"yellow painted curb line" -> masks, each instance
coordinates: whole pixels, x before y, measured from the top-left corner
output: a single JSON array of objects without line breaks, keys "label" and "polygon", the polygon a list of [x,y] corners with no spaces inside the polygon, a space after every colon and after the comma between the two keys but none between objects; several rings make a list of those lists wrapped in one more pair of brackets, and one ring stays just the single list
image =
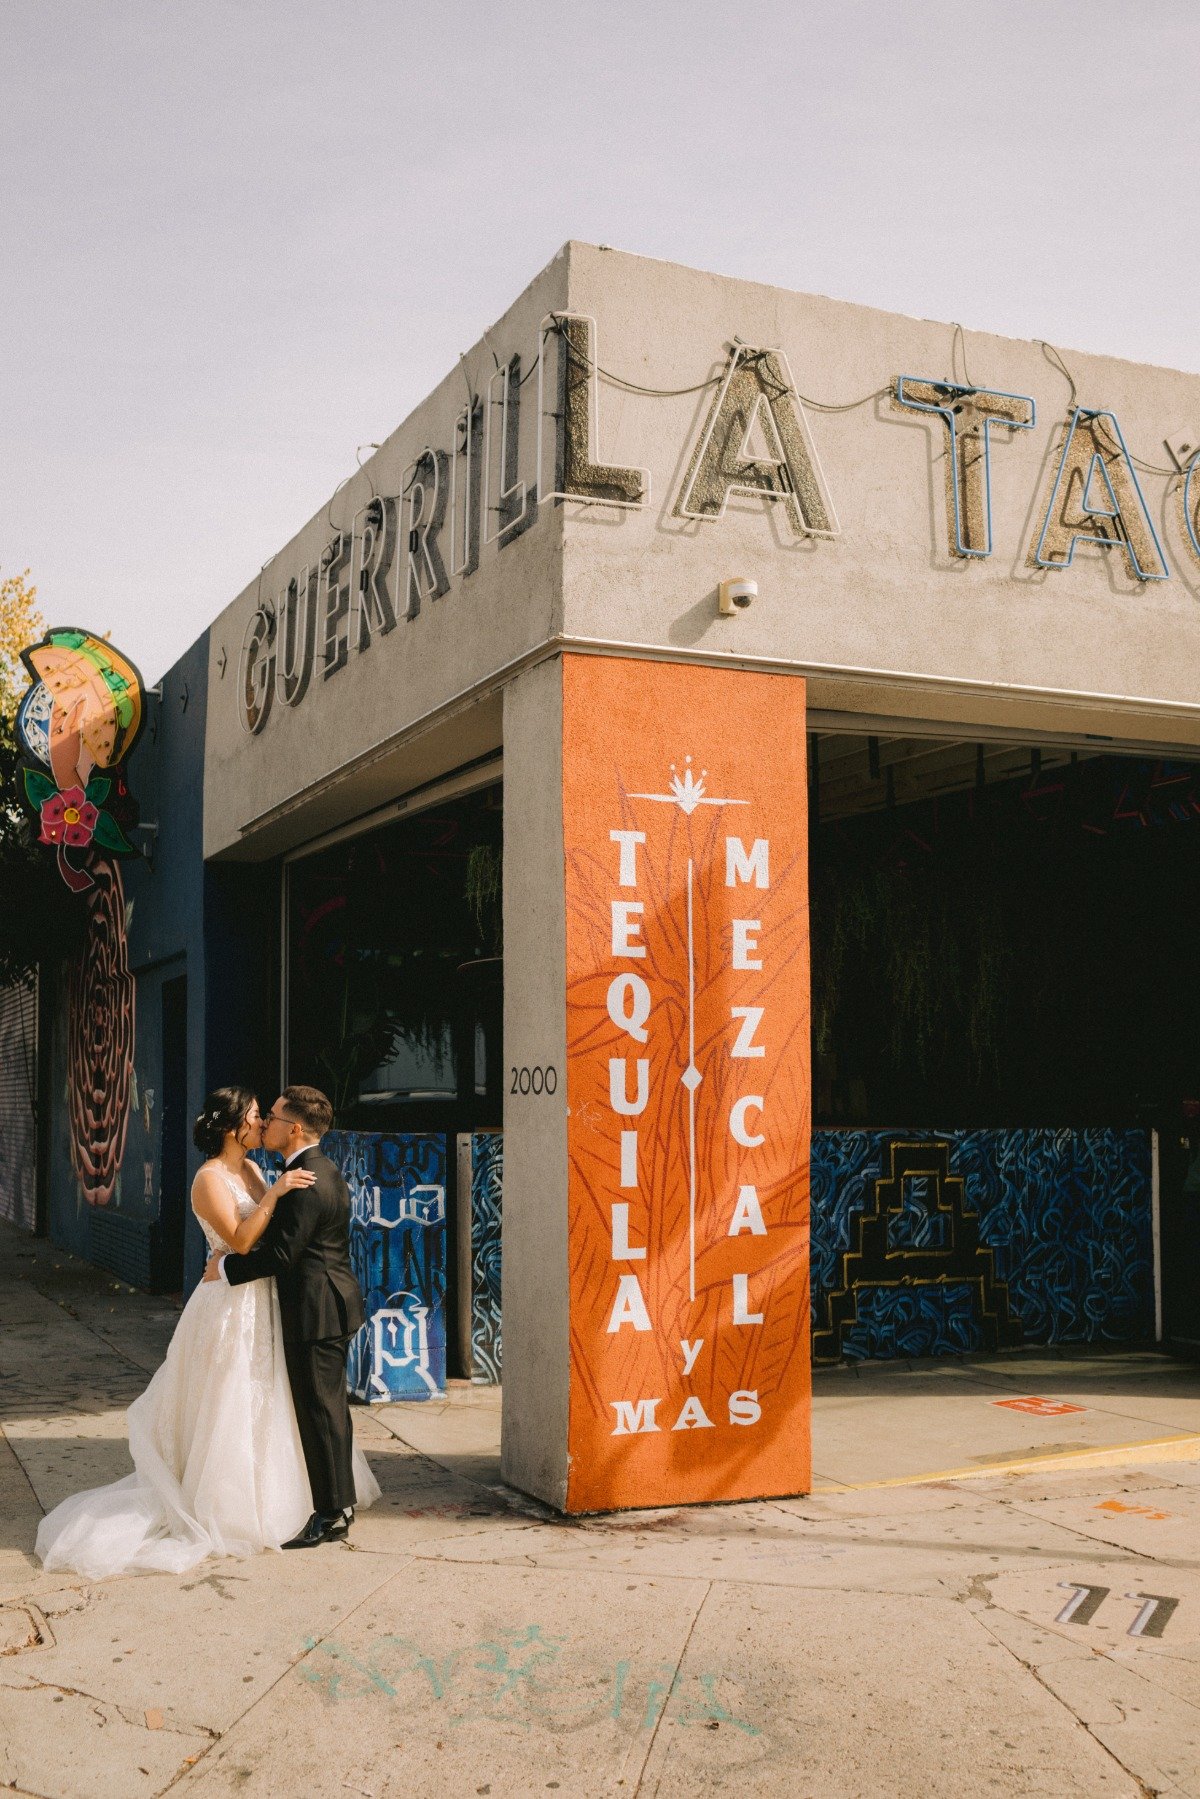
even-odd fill
[{"label": "yellow painted curb line", "polygon": [[1200,1460],[1200,1433],[1147,1440],[1130,1444],[1118,1444],[1092,1450],[1055,1452],[1035,1457],[993,1462],[937,1472],[870,1482],[814,1486],[811,1493],[824,1495],[965,1480],[1002,1474],[1027,1474],[1045,1469],[1098,1468],[1126,1466],[1139,1461],[1163,1462]]}]

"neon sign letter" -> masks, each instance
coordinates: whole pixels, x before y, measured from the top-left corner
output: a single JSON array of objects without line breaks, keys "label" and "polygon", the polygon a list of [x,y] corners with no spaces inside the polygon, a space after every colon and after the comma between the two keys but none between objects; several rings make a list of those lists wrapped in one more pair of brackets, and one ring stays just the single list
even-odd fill
[{"label": "neon sign letter", "polygon": [[993,549],[990,477],[991,426],[995,422],[1014,429],[1030,429],[1036,420],[1033,398],[996,390],[985,390],[901,375],[895,383],[895,401],[899,407],[941,416],[948,438],[948,454],[944,457],[950,553],[964,557],[988,557]]},{"label": "neon sign letter", "polygon": [[1169,572],[1114,412],[1076,407],[1071,419],[1039,537],[1030,552],[1031,565],[1048,569],[1069,568],[1078,541],[1122,548],[1135,578],[1140,581],[1167,579]]}]

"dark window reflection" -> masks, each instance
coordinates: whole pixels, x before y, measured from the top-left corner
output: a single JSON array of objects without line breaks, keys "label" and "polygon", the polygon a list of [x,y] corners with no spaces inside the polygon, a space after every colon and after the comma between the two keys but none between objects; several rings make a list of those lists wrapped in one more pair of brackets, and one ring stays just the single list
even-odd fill
[{"label": "dark window reflection", "polygon": [[499,1127],[502,1113],[500,860],[501,854],[501,786],[494,787],[333,846],[291,865],[289,884],[288,1079],[312,1081],[330,1093],[340,1125],[347,1128],[457,1130]]}]

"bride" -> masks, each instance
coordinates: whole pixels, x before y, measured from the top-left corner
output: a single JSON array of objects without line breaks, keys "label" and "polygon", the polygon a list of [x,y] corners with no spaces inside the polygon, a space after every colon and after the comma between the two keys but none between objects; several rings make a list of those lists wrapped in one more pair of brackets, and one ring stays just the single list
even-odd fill
[{"label": "bride", "polygon": [[[72,1495],[44,1517],[38,1531],[35,1551],[47,1569],[69,1568],[92,1580],[133,1568],[184,1572],[209,1555],[247,1556],[285,1543],[302,1528],[314,1508],[284,1358],[280,1310],[273,1278],[231,1286],[224,1282],[200,1283],[184,1307],[163,1363],[126,1415],[134,1472],[113,1484]],[[269,1186],[246,1152],[262,1144],[262,1123],[255,1095],[234,1085],[211,1093],[193,1131],[195,1144],[208,1157],[193,1182],[192,1205],[211,1252],[248,1251],[263,1233],[281,1193],[311,1184],[312,1174],[292,1168]],[[357,1505],[371,1505],[381,1491],[357,1447],[353,1457]]]}]

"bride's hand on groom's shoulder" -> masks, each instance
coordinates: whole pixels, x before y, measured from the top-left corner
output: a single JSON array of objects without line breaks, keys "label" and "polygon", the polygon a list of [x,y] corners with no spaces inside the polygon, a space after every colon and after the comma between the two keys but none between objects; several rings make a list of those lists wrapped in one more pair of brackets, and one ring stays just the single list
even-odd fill
[{"label": "bride's hand on groom's shoulder", "polygon": [[317,1177],[311,1172],[297,1168],[293,1168],[284,1172],[268,1189],[267,1199],[274,1199],[286,1192],[311,1186]]}]

